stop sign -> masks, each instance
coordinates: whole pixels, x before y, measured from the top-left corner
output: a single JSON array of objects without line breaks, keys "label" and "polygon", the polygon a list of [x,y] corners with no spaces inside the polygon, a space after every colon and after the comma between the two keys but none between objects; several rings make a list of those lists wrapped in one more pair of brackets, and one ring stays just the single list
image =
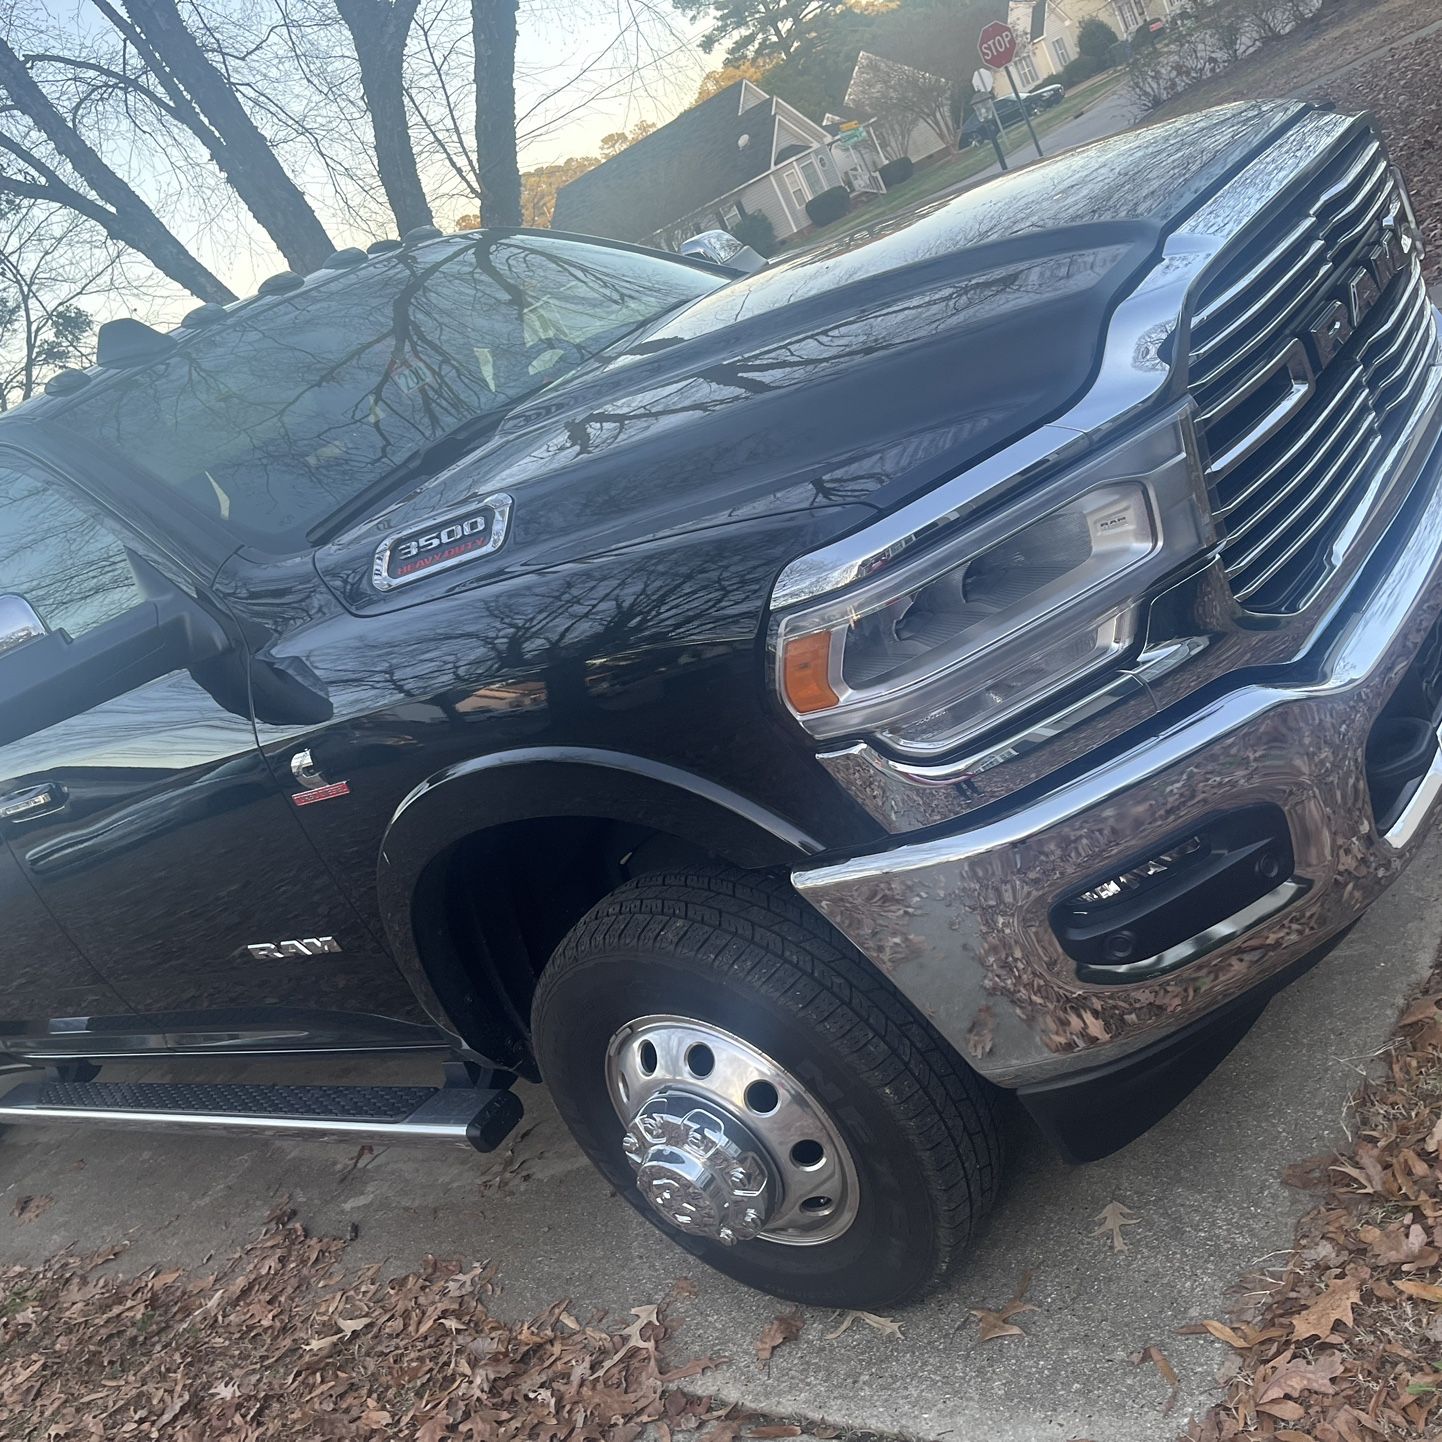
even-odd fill
[{"label": "stop sign", "polygon": [[999,21],[989,23],[981,32],[978,43],[978,50],[984,63],[994,69],[1000,69],[1010,64],[1016,55],[1017,44],[1015,35],[1009,25]]}]

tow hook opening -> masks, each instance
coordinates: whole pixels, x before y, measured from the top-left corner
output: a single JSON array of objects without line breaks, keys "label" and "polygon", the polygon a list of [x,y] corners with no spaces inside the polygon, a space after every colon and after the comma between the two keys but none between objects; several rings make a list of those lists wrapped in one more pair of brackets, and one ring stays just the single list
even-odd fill
[{"label": "tow hook opening", "polygon": [[1366,745],[1365,770],[1377,832],[1385,835],[1397,823],[1436,759],[1439,747],[1438,728],[1442,721],[1442,626],[1435,626],[1372,728]]},{"label": "tow hook opening", "polygon": [[1293,878],[1294,859],[1289,828],[1280,807],[1260,805],[1240,809],[1178,834],[1063,898],[1052,910],[1052,925],[1065,952],[1076,961],[1078,978],[1086,982],[1133,983],[1170,972],[1237,935],[1284,906],[1306,889],[1306,883]]}]

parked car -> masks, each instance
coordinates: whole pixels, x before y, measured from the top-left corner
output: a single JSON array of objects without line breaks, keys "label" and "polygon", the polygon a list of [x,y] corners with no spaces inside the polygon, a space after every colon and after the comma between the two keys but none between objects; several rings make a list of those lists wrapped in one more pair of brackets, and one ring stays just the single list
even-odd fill
[{"label": "parked car", "polygon": [[[0,418],[0,964],[4,1064],[32,1071],[0,1099],[0,1122],[160,1125],[498,1146],[521,1114],[516,1078],[544,1081],[581,1147],[618,1192],[680,1246],[743,1282],[803,1302],[878,1310],[919,1293],[963,1250],[1000,1184],[1008,1093],[1070,1160],[1098,1158],[1145,1130],[1219,1061],[1280,988],[1315,962],[1416,855],[1442,796],[1442,367],[1404,187],[1367,121],[1308,106],[1248,104],[1135,130],[745,277],[704,261],[544,231],[421,232],[266,282],[252,300],[196,309],[170,334],[120,319],[101,328],[97,364]],[[434,1086],[322,1084],[326,1065],[405,1055],[434,1064]],[[166,1060],[175,1081],[111,1081],[113,1063]],[[225,1059],[244,1059],[248,1084],[222,1085]],[[322,1083],[289,1085],[305,1057]],[[1191,1147],[1236,1145],[1192,1129]]]},{"label": "parked car", "polygon": [[1026,102],[1029,110],[1033,113],[1053,108],[1060,104],[1065,96],[1065,89],[1060,83],[1047,85],[1027,93]]},{"label": "parked car", "polygon": [[984,145],[989,143],[993,135],[1000,135],[1002,131],[1023,124],[1028,114],[1034,115],[1059,103],[1064,96],[1062,87],[1048,87],[1056,92],[1054,97],[1043,92],[1033,92],[1020,99],[1013,96],[1001,97],[994,101],[996,120],[994,124],[974,110],[969,113],[963,123],[959,138],[959,149],[971,145]]}]

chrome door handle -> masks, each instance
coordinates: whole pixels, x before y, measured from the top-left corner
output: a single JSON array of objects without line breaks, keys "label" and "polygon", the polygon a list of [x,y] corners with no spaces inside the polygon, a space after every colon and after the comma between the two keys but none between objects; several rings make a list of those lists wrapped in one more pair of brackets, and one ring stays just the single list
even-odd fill
[{"label": "chrome door handle", "polygon": [[16,791],[0,798],[0,820],[20,820],[60,809],[65,804],[66,796],[64,788],[54,783],[46,783]]}]

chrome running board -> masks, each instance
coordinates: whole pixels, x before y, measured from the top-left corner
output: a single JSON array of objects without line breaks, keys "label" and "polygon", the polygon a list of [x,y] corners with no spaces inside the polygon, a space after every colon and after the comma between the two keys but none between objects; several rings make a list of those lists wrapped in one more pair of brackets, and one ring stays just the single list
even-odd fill
[{"label": "chrome running board", "polygon": [[77,1082],[52,1079],[18,1084],[0,1097],[0,1123],[64,1122],[170,1130],[248,1133],[271,1136],[379,1141],[442,1141],[466,1143],[482,1153],[494,1150],[522,1118],[522,1102],[513,1092],[468,1086],[412,1087],[237,1085],[230,1084]]}]

